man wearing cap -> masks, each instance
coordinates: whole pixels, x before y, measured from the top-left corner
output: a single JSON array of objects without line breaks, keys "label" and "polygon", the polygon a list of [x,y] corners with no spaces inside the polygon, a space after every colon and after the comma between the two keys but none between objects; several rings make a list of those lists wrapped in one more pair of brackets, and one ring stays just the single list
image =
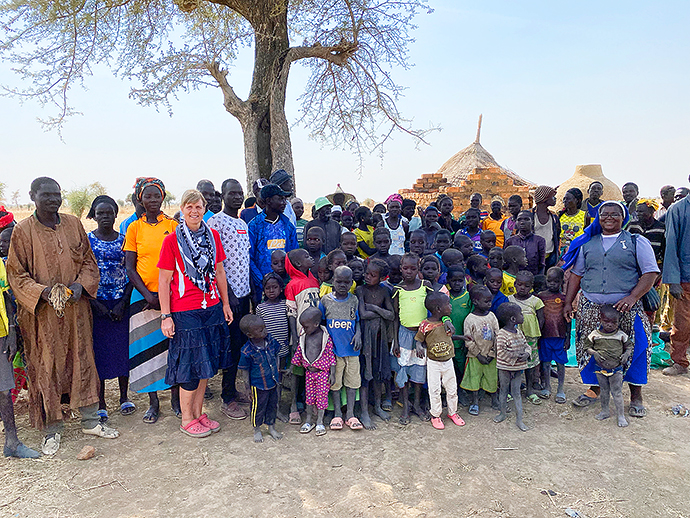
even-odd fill
[{"label": "man wearing cap", "polygon": [[[284,192],[288,193],[287,196],[289,198],[293,197],[295,188],[294,182],[292,176],[283,169],[279,169],[272,174],[269,180],[272,183],[280,187]],[[287,203],[283,214],[289,219],[292,224],[296,226],[296,221],[297,219],[291,203]]]},{"label": "man wearing cap", "polygon": [[342,228],[339,224],[331,219],[331,209],[333,205],[326,197],[320,197],[315,200],[314,208],[316,217],[305,226],[304,235],[307,236],[310,228],[317,226],[323,229],[326,237],[323,249],[326,254],[339,247]]},{"label": "man wearing cap", "polygon": [[263,276],[272,271],[271,264],[271,254],[276,250],[282,250],[286,253],[298,247],[295,227],[283,213],[287,204],[286,198],[290,195],[275,184],[269,184],[261,189],[260,195],[264,203],[264,210],[249,223],[248,227],[250,242],[250,271],[252,283],[255,288],[255,301],[260,298],[262,291],[262,282]]},{"label": "man wearing cap", "polygon": [[673,324],[671,335],[672,351],[670,356],[675,363],[661,372],[666,375],[679,375],[687,373],[689,364],[687,356],[687,349],[690,344],[690,197],[686,197],[670,206],[666,214],[666,246],[663,267],[662,282],[669,285],[669,291],[675,300]]},{"label": "man wearing cap", "polygon": [[534,221],[534,234],[545,239],[545,271],[558,262],[559,248],[561,229],[559,218],[548,209],[556,204],[556,189],[545,185],[541,185],[534,191],[533,198],[536,206],[532,209]]},{"label": "man wearing cap", "polygon": [[261,190],[264,186],[268,185],[269,181],[264,178],[260,178],[252,183],[252,190],[255,200],[255,204],[242,210],[239,217],[244,220],[248,224],[260,213],[263,211],[264,202],[261,198],[260,194]]}]

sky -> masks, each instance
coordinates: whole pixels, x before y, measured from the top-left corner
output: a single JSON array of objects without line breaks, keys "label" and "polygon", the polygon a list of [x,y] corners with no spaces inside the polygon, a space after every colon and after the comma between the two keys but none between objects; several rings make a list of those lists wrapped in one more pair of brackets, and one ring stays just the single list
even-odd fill
[{"label": "sky", "polygon": [[[478,115],[483,114],[481,144],[502,164],[532,182],[556,185],[570,177],[578,164],[601,164],[605,175],[617,183],[637,181],[643,195],[657,195],[662,184],[687,185],[690,144],[690,34],[690,2],[592,1],[569,2],[430,0],[434,13],[418,15],[410,55],[413,69],[393,71],[397,82],[407,87],[399,108],[417,127],[440,126],[441,130],[428,136],[429,144],[417,147],[409,136],[398,135],[386,145],[384,157],[367,157],[360,176],[357,158],[347,151],[324,148],[308,138],[308,128],[296,127],[291,132],[298,193],[306,202],[334,191],[337,183],[361,200],[369,196],[379,202],[400,188],[409,188],[422,173],[436,171],[445,161],[474,140]],[[21,104],[15,99],[0,96],[0,180],[8,185],[6,195],[19,190],[26,204],[31,179],[46,175],[56,178],[64,189],[74,189],[99,180],[113,197],[122,199],[131,191],[135,176],[158,176],[177,197],[201,178],[210,178],[218,188],[225,178],[245,179],[242,136],[238,122],[224,110],[220,90],[209,88],[181,95],[172,105],[174,115],[139,105],[128,97],[131,85],[98,66],[83,88],[70,91],[71,106],[83,113],[66,122],[62,142],[56,132],[45,132],[36,119],[47,114],[35,101]],[[240,96],[245,96],[250,84],[253,52],[243,51],[228,78]],[[288,89],[287,118],[294,122],[298,113],[297,101],[307,77],[307,70],[293,64]],[[0,63],[0,84],[17,86],[19,80],[5,63]]]}]

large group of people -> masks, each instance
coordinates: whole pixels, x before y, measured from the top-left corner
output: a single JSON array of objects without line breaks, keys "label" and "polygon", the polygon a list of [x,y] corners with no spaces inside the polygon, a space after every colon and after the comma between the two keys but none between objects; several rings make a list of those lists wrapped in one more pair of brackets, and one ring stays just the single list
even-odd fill
[{"label": "large group of people", "polygon": [[120,415],[131,416],[137,409],[130,392],[149,394],[143,422],[154,425],[161,414],[159,392],[170,390],[171,411],[180,419],[180,433],[199,439],[221,430],[221,423],[204,412],[204,401],[214,397],[207,380],[221,375],[220,412],[231,420],[251,419],[254,441],[263,442],[263,425],[274,440],[282,438],[276,420],[296,426],[300,433],[375,429],[375,419],[391,420],[396,398],[400,404],[399,423],[407,425],[413,414],[440,431],[448,422],[461,427],[487,404],[497,411],[494,422],[506,421],[512,400],[516,425],[524,432],[523,404],[565,403],[564,380],[569,351],[574,351],[584,388],[571,402],[580,408],[600,402],[599,421],[610,417],[613,398],[618,426],[628,426],[622,392],[626,382],[631,393],[627,416],[645,417],[642,389],[648,380],[654,327],[669,344],[673,363],[662,372],[672,376],[687,373],[690,335],[690,201],[687,188],[662,187],[659,200],[641,198],[634,182],[622,186],[623,201],[603,199],[603,185],[594,181],[586,191],[568,189],[557,212],[556,188],[540,184],[532,193],[533,207],[516,194],[505,201],[496,195],[486,206],[480,193],[471,195],[468,208],[456,218],[453,199],[444,194],[424,208],[396,193],[370,209],[341,189],[315,200],[310,219],[304,218],[305,203],[294,195],[294,180],[285,170],[275,171],[270,178],[255,181],[248,199],[239,180],[226,179],[218,192],[211,181],[203,180],[182,195],[178,212],[169,216],[162,211],[167,191],[160,178],[137,178],[133,195],[134,213],[115,228],[120,205],[106,194],[95,198],[87,215],[97,227],[87,234],[78,218],[61,212],[61,187],[51,177],[36,178],[29,191],[36,212],[20,222],[0,206],[0,413],[5,429],[4,456],[35,458],[41,455],[18,440],[12,401],[27,387],[30,425],[43,430],[42,454],[53,455],[60,447],[64,405],[79,411],[83,433],[114,440],[120,433],[110,425],[104,381],[118,378]]}]

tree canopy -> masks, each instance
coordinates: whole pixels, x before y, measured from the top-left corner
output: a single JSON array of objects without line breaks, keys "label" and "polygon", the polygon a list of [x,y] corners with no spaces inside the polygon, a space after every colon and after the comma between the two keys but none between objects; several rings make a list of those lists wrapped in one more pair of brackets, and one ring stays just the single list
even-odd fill
[{"label": "tree canopy", "polygon": [[[11,63],[20,80],[17,86],[5,88],[7,94],[36,99],[50,111],[41,123],[58,130],[68,117],[76,113],[67,96],[74,86],[83,86],[97,64],[105,64],[119,77],[132,82],[130,97],[142,105],[171,108],[171,101],[179,95],[204,87],[220,88],[225,109],[239,121],[243,131],[247,181],[266,176],[280,167],[294,173],[288,123],[284,107],[290,64],[300,61],[310,70],[310,75],[300,100],[300,123],[309,128],[311,138],[333,146],[349,148],[360,156],[379,150],[394,131],[406,132],[419,142],[432,128],[418,129],[400,114],[396,104],[403,90],[393,77],[395,70],[409,68],[408,46],[412,43],[413,18],[419,13],[432,11],[422,0],[87,0],[0,0],[0,55]],[[254,48],[254,70],[247,99],[240,99],[233,86],[248,78],[236,77],[228,72],[242,47]]]}]

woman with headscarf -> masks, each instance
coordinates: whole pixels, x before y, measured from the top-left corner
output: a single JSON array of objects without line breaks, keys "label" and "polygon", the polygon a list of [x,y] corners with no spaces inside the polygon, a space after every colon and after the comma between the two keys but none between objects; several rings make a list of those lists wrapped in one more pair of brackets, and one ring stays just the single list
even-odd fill
[{"label": "woman with headscarf", "polygon": [[409,233],[409,229],[408,222],[401,216],[403,199],[400,194],[395,193],[386,198],[386,204],[388,212],[383,219],[383,226],[389,230],[391,238],[391,245],[389,250],[389,254],[394,255],[405,255],[405,242]]},{"label": "woman with headscarf", "polygon": [[535,190],[533,196],[535,206],[532,210],[534,221],[534,234],[542,237],[545,241],[545,272],[550,267],[556,265],[559,259],[559,247],[561,232],[559,217],[548,208],[553,207],[556,203],[556,190],[550,186],[544,185],[540,185]]},{"label": "woman with headscarf", "polygon": [[183,219],[174,232],[166,236],[163,242],[158,263],[159,273],[159,291],[161,314],[161,331],[170,341],[165,381],[169,386],[180,386],[180,402],[182,414],[181,432],[192,437],[205,437],[220,430],[220,424],[207,416],[202,410],[207,380],[215,375],[220,366],[226,366],[231,355],[228,323],[232,322],[233,316],[229,303],[226,278],[223,263],[226,258],[218,231],[210,228],[203,220],[206,209],[206,201],[200,191],[188,190],[182,196],[180,206]]},{"label": "woman with headscarf", "polygon": [[129,321],[124,317],[128,310],[132,287],[127,276],[123,246],[126,238],[113,228],[119,209],[118,204],[110,196],[102,195],[95,198],[87,215],[87,219],[93,219],[99,227],[87,234],[99,268],[100,278],[96,299],[90,299],[93,316],[93,343],[95,362],[100,381],[99,404],[98,413],[104,423],[108,419],[108,415],[104,396],[106,379],[118,378],[120,394],[120,413],[125,416],[135,412],[135,406],[129,399],[127,394],[129,381]]},{"label": "woman with headscarf", "polygon": [[[144,423],[151,424],[157,422],[159,415],[159,400],[157,391],[169,388],[165,381],[168,351],[168,339],[163,334],[160,328],[161,311],[158,294],[159,282],[159,270],[157,266],[163,241],[167,235],[174,233],[178,223],[163,213],[161,207],[166,194],[163,182],[158,179],[148,177],[139,179],[135,188],[135,195],[145,210],[142,216],[130,225],[126,234],[124,247],[127,275],[134,288],[130,300],[129,340],[130,374],[130,382],[132,390],[149,393],[150,406],[143,417]],[[179,398],[179,387],[172,387],[171,402],[174,413],[181,417]]]},{"label": "woman with headscarf", "polygon": [[[621,228],[630,221],[627,209],[622,203],[615,201],[604,201],[594,222],[578,237],[573,240],[567,253],[564,257],[564,269],[572,267],[564,308],[565,319],[576,318],[576,353],[583,382],[592,386],[572,403],[577,406],[588,406],[598,398],[599,389],[595,373],[596,363],[586,350],[584,343],[588,335],[600,326],[600,311],[603,305],[611,305],[621,313],[620,329],[630,337],[634,344],[634,350],[629,360],[623,367],[623,381],[629,382],[631,395],[629,414],[634,417],[644,417],[646,413],[642,399],[642,385],[646,384],[651,356],[651,326],[644,312],[641,299],[652,286],[659,272],[653,250],[648,240],[641,236],[634,236]],[[578,306],[573,312],[573,301],[581,289]]]},{"label": "woman with headscarf", "polygon": [[579,236],[583,233],[585,227],[589,225],[589,216],[585,211],[581,210],[583,199],[583,194],[581,190],[577,188],[570,188],[565,194],[563,199],[564,207],[559,213],[559,219],[561,228],[560,253],[561,257],[566,252],[573,239]]}]

